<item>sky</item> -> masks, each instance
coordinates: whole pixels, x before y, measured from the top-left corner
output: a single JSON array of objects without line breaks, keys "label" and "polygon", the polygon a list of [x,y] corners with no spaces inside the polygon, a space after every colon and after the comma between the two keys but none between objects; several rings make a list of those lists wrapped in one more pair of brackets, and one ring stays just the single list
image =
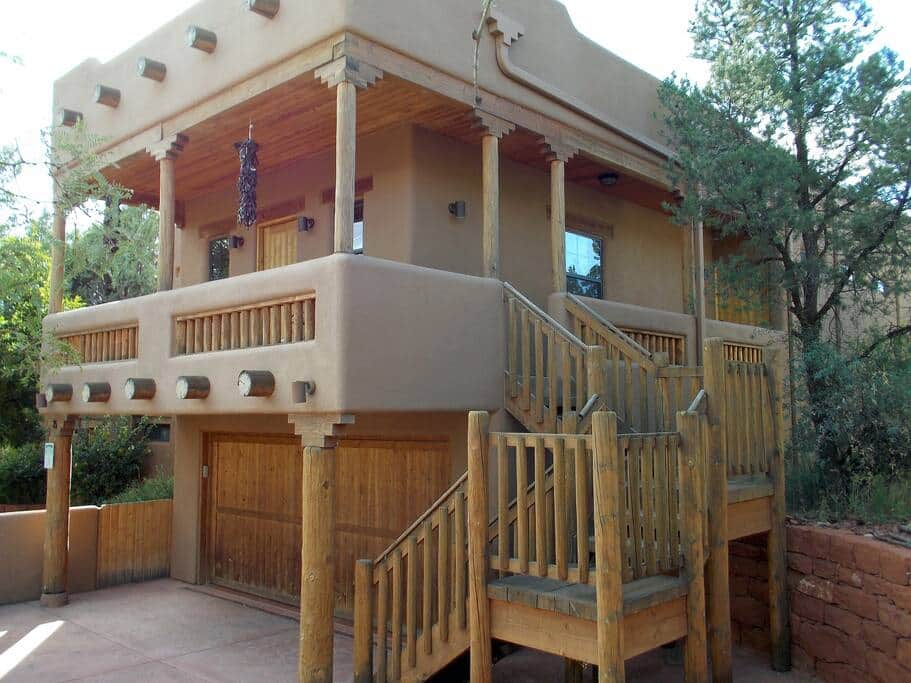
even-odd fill
[{"label": "sky", "polygon": [[[196,0],[82,0],[73,3],[60,0],[30,0],[26,2],[3,1],[0,11],[0,51],[20,58],[21,65],[0,60],[0,144],[17,143],[28,161],[42,158],[41,130],[51,123],[52,82],[91,56],[105,62],[193,4]],[[579,32],[660,79],[674,72],[702,82],[707,72],[704,64],[689,57],[693,47],[687,30],[694,4],[691,0],[563,0]],[[911,46],[903,29],[911,22],[911,3],[906,0],[869,0],[877,22],[883,28],[879,41],[899,51],[907,63],[911,63]],[[34,200],[28,204],[33,212],[49,208],[51,186],[42,167],[25,171],[14,190]],[[143,22],[136,21],[135,14],[141,1]]]}]

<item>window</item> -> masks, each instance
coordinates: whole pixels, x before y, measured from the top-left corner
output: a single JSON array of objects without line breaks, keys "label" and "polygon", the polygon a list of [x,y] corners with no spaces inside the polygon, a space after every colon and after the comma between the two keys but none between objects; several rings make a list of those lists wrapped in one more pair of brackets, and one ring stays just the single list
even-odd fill
[{"label": "window", "polygon": [[208,245],[208,280],[212,281],[227,278],[229,274],[230,248],[230,237],[221,237],[210,241]]},{"label": "window", "polygon": [[565,244],[566,250],[567,292],[593,298],[601,298],[603,293],[602,259],[603,247],[603,241],[599,238],[575,232],[567,231]]},{"label": "window", "polygon": [[364,254],[364,199],[356,199],[354,206],[353,247],[356,254]]},{"label": "window", "polygon": [[168,423],[155,423],[150,431],[149,440],[151,442],[170,442],[170,435],[171,425]]}]

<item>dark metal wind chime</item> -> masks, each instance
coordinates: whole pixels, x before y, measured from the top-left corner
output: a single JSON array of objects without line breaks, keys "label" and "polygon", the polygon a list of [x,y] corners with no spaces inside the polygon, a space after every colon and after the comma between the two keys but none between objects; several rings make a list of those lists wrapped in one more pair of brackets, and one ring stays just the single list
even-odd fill
[{"label": "dark metal wind chime", "polygon": [[235,143],[235,148],[238,152],[240,163],[240,168],[237,186],[239,196],[238,203],[237,217],[238,223],[249,229],[257,222],[257,200],[256,191],[257,187],[258,145],[252,138],[253,125],[251,121],[248,131],[248,136],[246,140]]}]

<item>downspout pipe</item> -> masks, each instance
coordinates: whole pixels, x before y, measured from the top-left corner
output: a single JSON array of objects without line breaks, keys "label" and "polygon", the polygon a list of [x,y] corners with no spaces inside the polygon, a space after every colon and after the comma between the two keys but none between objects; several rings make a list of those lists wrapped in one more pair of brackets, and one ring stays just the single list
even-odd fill
[{"label": "downspout pipe", "polygon": [[497,11],[493,11],[487,21],[489,31],[496,41],[496,57],[499,68],[510,79],[521,84],[596,123],[612,130],[633,142],[666,159],[671,159],[673,155],[670,149],[621,125],[605,114],[572,95],[564,92],[532,73],[514,64],[509,58],[509,46],[523,35],[525,30],[520,24]]}]

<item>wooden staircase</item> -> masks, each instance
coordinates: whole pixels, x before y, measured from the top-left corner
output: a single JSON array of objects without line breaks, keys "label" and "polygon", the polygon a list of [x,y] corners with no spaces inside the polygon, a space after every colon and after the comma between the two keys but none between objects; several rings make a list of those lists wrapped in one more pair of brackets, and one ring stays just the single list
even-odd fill
[{"label": "wooden staircase", "polygon": [[[486,412],[469,416],[469,469],[377,559],[358,562],[355,593],[355,681],[424,681],[470,649],[472,680],[489,681],[493,640],[507,641],[598,666],[623,681],[623,660],[684,637],[686,681],[708,680],[706,646],[711,645],[714,679],[730,680],[727,564],[728,516],[742,508],[747,522],[732,522],[738,533],[770,529],[770,557],[774,661],[787,664],[783,534],[783,471],[779,424],[781,416],[770,368],[724,361],[721,339],[707,343],[707,368],[669,367],[661,354],[649,352],[574,296],[566,299],[572,333],[509,285],[504,283],[507,329],[506,407],[529,433],[488,433]],[[492,502],[488,498],[490,461],[497,470]],[[714,596],[708,607],[711,639],[706,638],[706,584]]]}]

